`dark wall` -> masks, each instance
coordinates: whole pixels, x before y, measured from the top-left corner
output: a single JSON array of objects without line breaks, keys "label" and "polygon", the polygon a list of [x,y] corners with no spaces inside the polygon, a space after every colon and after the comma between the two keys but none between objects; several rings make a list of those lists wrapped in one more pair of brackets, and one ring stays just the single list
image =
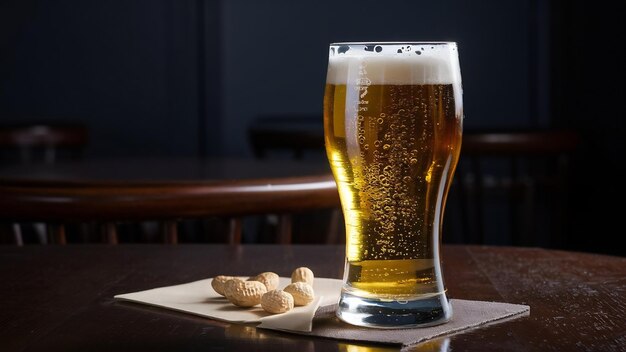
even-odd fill
[{"label": "dark wall", "polygon": [[594,1],[572,0],[554,0],[552,14],[554,48],[552,52],[553,109],[552,113],[554,125],[573,129],[581,133],[582,143],[572,163],[570,203],[570,224],[568,246],[573,249],[626,255],[626,250],[622,244],[624,217],[623,197],[626,192],[626,115],[623,104],[626,100],[626,89],[624,85],[626,78],[626,57],[623,32],[626,33],[625,11],[622,3],[605,0]]},{"label": "dark wall", "polygon": [[0,122],[26,122],[39,120],[58,121],[77,121],[86,124],[90,131],[90,155],[104,156],[117,155],[192,155],[198,153],[201,141],[197,137],[199,125],[199,76],[198,15],[203,9],[194,1],[139,0],[129,1],[66,1],[4,1],[0,12],[2,27],[2,61],[0,76]]},{"label": "dark wall", "polygon": [[451,40],[459,43],[465,98],[466,127],[523,127],[548,124],[547,113],[531,112],[531,101],[536,100],[536,72],[532,71],[544,52],[533,47],[537,32],[544,24],[532,20],[542,10],[533,5],[535,0],[469,2],[457,0],[434,2],[399,0],[377,1],[296,1],[280,0],[264,1],[242,0],[216,1],[188,0],[80,1],[27,1],[9,0],[2,3],[2,64],[0,74],[0,118],[4,121],[19,119],[78,120],[87,124],[92,133],[89,155],[180,155],[211,154],[248,155],[250,151],[245,132],[249,123],[260,114],[291,113],[320,115],[329,42],[338,41],[391,40]]},{"label": "dark wall", "polygon": [[300,1],[278,0],[269,1],[236,0],[223,2],[223,102],[225,147],[228,152],[239,154],[247,152],[247,146],[241,139],[247,124],[259,114],[275,114],[296,113],[321,115],[323,91],[329,43],[339,41],[357,41],[446,40],[458,42],[464,91],[466,128],[528,127],[534,124],[546,124],[547,116],[532,116],[529,110],[531,61],[536,61],[541,52],[531,52],[530,0],[507,2],[494,0],[475,2],[452,0],[430,2],[424,1],[392,0],[384,1]]}]

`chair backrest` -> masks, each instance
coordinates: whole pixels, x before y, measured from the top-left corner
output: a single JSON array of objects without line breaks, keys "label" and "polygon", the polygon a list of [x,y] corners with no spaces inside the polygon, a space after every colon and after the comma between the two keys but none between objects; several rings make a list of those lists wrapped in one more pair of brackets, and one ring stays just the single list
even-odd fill
[{"label": "chair backrest", "polygon": [[[0,181],[0,219],[18,222],[47,222],[58,243],[66,243],[65,229],[67,224],[97,222],[109,243],[118,243],[117,225],[126,222],[157,221],[161,224],[165,238],[170,243],[177,243],[177,222],[186,219],[199,219],[209,217],[219,217],[229,220],[228,243],[241,243],[242,217],[265,213],[286,214],[335,207],[339,202],[335,183],[330,173],[315,176],[225,181],[159,183],[133,182],[82,182],[12,181],[8,180]],[[287,216],[281,216],[276,241],[280,243],[289,243],[291,239],[291,225]]]},{"label": "chair backrest", "polygon": [[579,143],[579,136],[571,131],[513,131],[509,132],[464,132],[460,161],[452,187],[450,207],[455,203],[460,211],[462,239],[464,243],[488,243],[524,245],[559,246],[567,219],[568,167],[570,157]]},{"label": "chair backrest", "polygon": [[[59,161],[80,159],[88,142],[88,132],[86,127],[77,123],[58,123],[35,122],[31,123],[7,124],[0,125],[0,164],[54,164]],[[25,242],[22,233],[25,228],[17,224],[10,224],[11,230],[6,230],[6,224],[0,224],[0,237],[5,239],[4,232],[11,232],[15,243],[21,245]],[[38,238],[38,243],[47,243],[47,236],[43,224],[35,224],[30,226]]]},{"label": "chair backrest", "polygon": [[42,162],[49,164],[55,163],[59,157],[59,152],[67,153],[70,158],[77,158],[86,146],[88,141],[88,133],[86,127],[78,124],[44,124],[34,123],[32,124],[27,124],[0,126],[0,147],[3,151],[3,158],[11,162],[24,163]]}]

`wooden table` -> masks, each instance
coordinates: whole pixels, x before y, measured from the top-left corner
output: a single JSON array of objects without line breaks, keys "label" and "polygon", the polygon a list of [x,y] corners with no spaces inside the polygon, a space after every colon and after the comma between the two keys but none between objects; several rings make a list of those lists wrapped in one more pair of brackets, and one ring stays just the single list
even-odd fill
[{"label": "wooden table", "polygon": [[[265,269],[286,276],[297,266],[307,265],[320,277],[341,278],[344,253],[343,246],[299,245],[177,245],[77,245],[73,246],[48,246],[0,247],[0,351],[11,351],[313,351],[395,351],[399,347],[352,343],[256,329],[252,327],[219,322],[153,307],[115,301],[112,297],[116,294],[188,282],[221,274],[248,275]],[[529,248],[463,246],[443,246],[445,280],[452,298],[497,301],[531,305],[530,316],[441,338],[411,347],[415,351],[626,351],[626,258]]]}]

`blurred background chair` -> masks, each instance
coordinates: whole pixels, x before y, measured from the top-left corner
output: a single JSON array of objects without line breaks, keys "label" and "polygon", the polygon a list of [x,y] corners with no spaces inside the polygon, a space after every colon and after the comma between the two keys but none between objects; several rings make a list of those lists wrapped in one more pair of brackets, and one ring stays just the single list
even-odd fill
[{"label": "blurred background chair", "polygon": [[[0,125],[0,164],[34,164],[38,163],[51,164],[65,160],[75,160],[81,158],[88,143],[88,130],[84,125],[75,123],[44,123],[19,123]],[[27,227],[14,223],[0,225],[0,232],[4,233],[4,238],[9,232],[14,238],[15,243],[22,245],[24,241],[24,232],[33,232],[38,242],[44,244],[49,241],[44,224],[34,223]]]},{"label": "blurred background chair", "polygon": [[[257,159],[264,160],[289,159],[317,161],[322,164],[328,164],[324,143],[323,116],[319,115],[295,114],[277,114],[273,115],[261,115],[252,121],[247,130],[248,140],[254,155]],[[333,209],[324,209],[294,216],[293,220],[299,234],[297,241],[301,243],[345,243],[345,237],[343,215],[338,204]],[[270,214],[262,218],[257,225],[261,234],[267,232],[266,228],[272,229],[277,226],[277,219],[275,215]]]},{"label": "blurred background chair", "polygon": [[219,218],[225,221],[227,230],[224,234],[210,233],[214,237],[224,236],[220,240],[229,243],[242,243],[242,219],[248,216],[269,213],[280,215],[274,241],[278,243],[292,243],[291,214],[336,206],[339,202],[337,190],[331,175],[322,174],[316,176],[207,182],[160,183],[140,182],[92,182],[72,181],[62,182],[30,181],[0,181],[0,218],[18,223],[45,222],[57,243],[66,244],[66,233],[69,227],[81,224],[91,224],[101,233],[107,243],[114,244],[119,242],[118,230],[125,224],[149,221],[157,221],[160,226],[164,241],[172,244],[178,242],[178,225],[182,220],[209,218]]},{"label": "blurred background chair", "polygon": [[449,214],[454,217],[455,210],[459,210],[456,221],[447,221],[460,226],[460,241],[466,243],[487,243],[558,247],[563,243],[563,235],[567,222],[569,187],[569,169],[570,157],[579,144],[579,136],[572,131],[548,130],[538,131],[464,131],[460,161],[456,173],[450,195]]},{"label": "blurred background chair", "polygon": [[52,164],[60,160],[80,158],[88,143],[88,132],[85,126],[77,124],[63,124],[33,123],[31,124],[20,124],[0,126],[0,146],[2,161],[4,163],[41,163]]}]

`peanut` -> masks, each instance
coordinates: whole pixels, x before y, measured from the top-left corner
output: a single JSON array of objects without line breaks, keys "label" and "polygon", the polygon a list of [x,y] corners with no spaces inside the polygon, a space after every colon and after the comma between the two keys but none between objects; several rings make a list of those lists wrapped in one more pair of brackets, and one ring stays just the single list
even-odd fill
[{"label": "peanut", "polygon": [[227,299],[232,303],[240,307],[251,307],[259,304],[263,295],[268,291],[262,282],[254,281],[229,280],[229,289]]},{"label": "peanut", "polygon": [[283,290],[293,296],[295,306],[304,306],[309,304],[313,301],[315,297],[314,292],[312,286],[305,282],[297,282],[287,285]]},{"label": "peanut", "polygon": [[248,279],[250,281],[258,281],[264,284],[265,285],[268,292],[277,289],[279,282],[279,275],[273,272],[264,272]]},{"label": "peanut", "polygon": [[228,280],[224,283],[223,290],[223,294],[227,299],[231,294],[232,296],[232,292],[234,289],[239,283],[240,282],[245,282],[240,278],[235,277],[229,280]]},{"label": "peanut", "polygon": [[261,305],[264,310],[270,313],[277,314],[286,312],[294,308],[294,300],[292,295],[284,291],[280,290],[274,290],[264,294],[261,299]]},{"label": "peanut", "polygon": [[308,268],[306,267],[300,267],[295,269],[292,273],[291,278],[292,283],[299,282],[305,282],[312,286],[313,286],[314,276],[313,272]]},{"label": "peanut", "polygon": [[214,290],[219,294],[223,296],[225,296],[224,291],[224,286],[227,280],[235,279],[235,277],[222,275],[218,275],[220,276],[216,276],[211,282],[211,285]]}]

